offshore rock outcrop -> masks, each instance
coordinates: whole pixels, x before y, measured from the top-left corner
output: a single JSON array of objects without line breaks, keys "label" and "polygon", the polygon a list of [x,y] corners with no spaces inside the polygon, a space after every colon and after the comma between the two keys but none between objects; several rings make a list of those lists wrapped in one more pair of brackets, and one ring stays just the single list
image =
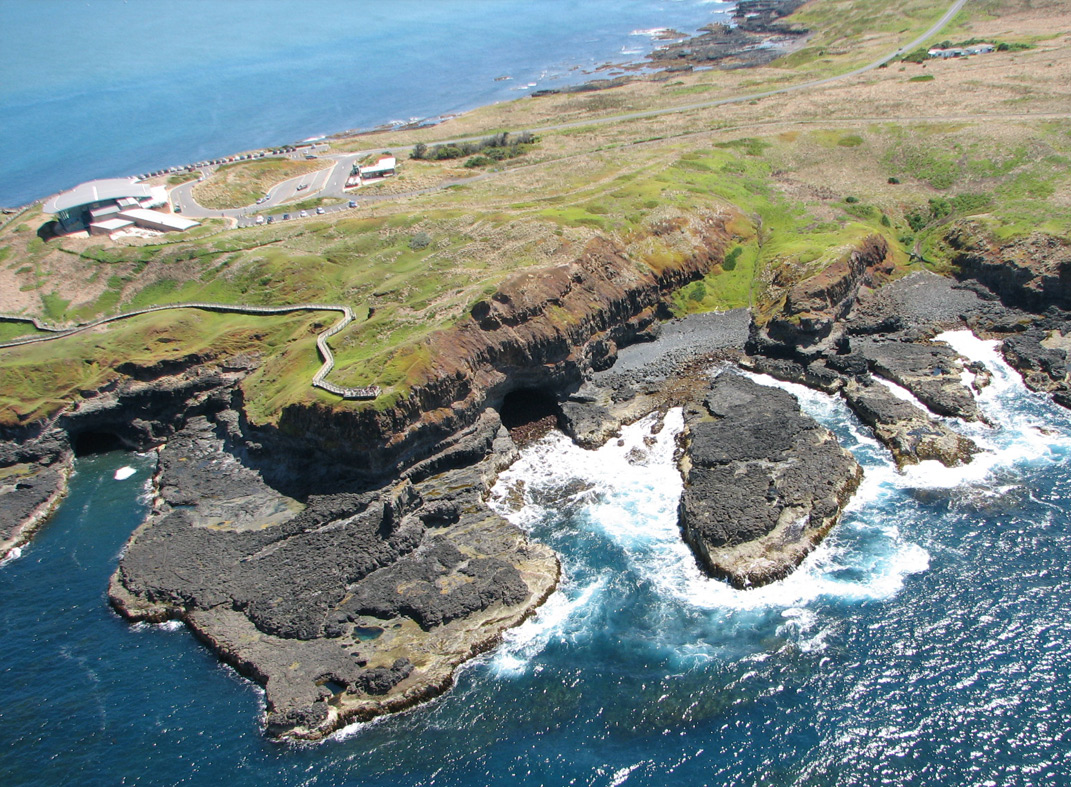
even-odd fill
[{"label": "offshore rock outcrop", "polygon": [[683,534],[702,566],[713,576],[725,579],[740,589],[762,585],[786,577],[831,529],[863,476],[859,465],[829,431],[801,412],[794,396],[782,390],[760,385],[734,373],[722,373],[713,381],[704,399],[685,408],[684,455],[681,462],[685,485],[678,513]]}]

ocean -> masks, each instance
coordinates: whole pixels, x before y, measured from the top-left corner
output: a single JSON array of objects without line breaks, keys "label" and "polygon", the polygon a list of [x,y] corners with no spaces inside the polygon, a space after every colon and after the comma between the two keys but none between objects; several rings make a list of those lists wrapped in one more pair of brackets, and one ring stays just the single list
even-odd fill
[{"label": "ocean", "polygon": [[839,399],[769,378],[755,379],[793,391],[807,412],[834,431],[865,468],[865,479],[839,526],[790,578],[761,589],[741,592],[702,576],[677,531],[675,510],[681,482],[673,464],[673,441],[683,422],[679,411],[648,417],[593,454],[555,432],[531,447],[499,479],[490,504],[561,555],[565,581],[537,615],[510,633],[501,646],[466,665],[448,694],[412,712],[350,727],[320,745],[275,745],[261,736],[262,693],[215,660],[181,625],[128,625],[107,609],[105,592],[124,542],[147,511],[151,457],[116,453],[79,459],[67,501],[24,553],[0,568],[0,617],[5,643],[0,685],[0,783],[16,785],[112,784],[345,785],[808,785],[1063,785],[1071,783],[1071,571],[1071,482],[1065,469],[1071,452],[1071,414],[1026,389],[991,344],[961,332],[944,336],[962,355],[983,361],[995,377],[978,401],[991,426],[949,421],[987,449],[970,465],[952,470],[928,462],[903,473]]},{"label": "ocean", "polygon": [[95,178],[127,176],[219,156],[398,121],[431,119],[545,89],[615,74],[615,70],[594,72],[599,66],[637,61],[656,45],[655,31],[669,27],[690,34],[707,23],[726,20],[734,4],[701,0],[323,0],[317,2],[213,0],[0,0],[0,205],[20,205]]}]

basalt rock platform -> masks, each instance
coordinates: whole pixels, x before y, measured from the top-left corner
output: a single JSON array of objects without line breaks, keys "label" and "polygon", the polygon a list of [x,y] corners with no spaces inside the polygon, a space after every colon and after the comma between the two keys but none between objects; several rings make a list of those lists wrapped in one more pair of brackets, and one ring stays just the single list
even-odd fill
[{"label": "basalt rock platform", "polygon": [[559,570],[553,551],[534,543],[483,504],[482,497],[497,465],[510,458],[514,446],[505,431],[488,422],[495,451],[487,461],[456,467],[418,481],[403,478],[381,489],[293,499],[244,458],[224,421],[197,415],[160,450],[155,513],[133,536],[109,589],[113,606],[130,620],[182,620],[226,662],[265,685],[268,706],[267,727],[271,735],[316,739],[346,723],[409,707],[446,690],[458,665],[496,642],[503,632],[529,615],[556,586]]},{"label": "basalt rock platform", "polygon": [[785,578],[831,529],[863,476],[859,464],[837,442],[832,433],[801,412],[796,398],[786,391],[758,384],[736,373],[724,372],[714,380],[702,401],[686,405],[681,465],[685,483],[679,510],[681,531],[702,566],[712,575],[745,589]]}]

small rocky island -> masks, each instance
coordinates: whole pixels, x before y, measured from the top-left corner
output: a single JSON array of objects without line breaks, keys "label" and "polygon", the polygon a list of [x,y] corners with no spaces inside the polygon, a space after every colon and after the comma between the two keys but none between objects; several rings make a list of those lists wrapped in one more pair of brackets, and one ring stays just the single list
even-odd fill
[{"label": "small rocky island", "polygon": [[841,511],[862,478],[862,469],[829,431],[801,412],[797,400],[786,391],[761,385],[736,374],[723,373],[714,380],[701,404],[686,407],[686,449],[681,463],[686,486],[679,506],[682,534],[703,566],[712,576],[727,580],[742,589],[768,583],[788,575],[836,523]]}]

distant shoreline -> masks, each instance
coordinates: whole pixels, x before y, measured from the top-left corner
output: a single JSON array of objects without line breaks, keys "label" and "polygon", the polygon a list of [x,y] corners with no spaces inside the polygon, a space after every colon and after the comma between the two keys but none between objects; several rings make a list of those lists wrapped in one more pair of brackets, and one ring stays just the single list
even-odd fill
[{"label": "distant shoreline", "polygon": [[[716,31],[723,25],[712,22],[688,36],[665,26],[643,30],[658,44],[649,54],[619,62],[607,62],[583,73],[592,79],[558,88],[541,88],[509,100],[479,104],[461,112],[450,112],[402,121],[392,121],[368,127],[354,127],[281,144],[269,145],[132,175],[112,174],[106,177],[134,177],[139,179],[194,170],[219,162],[230,163],[246,157],[261,156],[267,151],[293,150],[318,141],[337,141],[392,131],[412,130],[433,127],[484,107],[526,98],[565,93],[595,92],[654,77],[661,73],[671,73],[713,67],[721,61],[739,59],[739,68],[760,65],[772,58],[767,55],[755,60],[750,53],[759,52],[762,41],[784,32],[784,28],[768,17],[761,19],[745,19],[745,10],[750,3],[767,10],[781,8],[786,15],[801,4],[801,0],[740,0],[731,9],[734,35],[726,39]],[[65,188],[18,205],[1,208],[9,217],[78,185],[73,183]],[[620,72],[611,77],[598,78],[598,72]],[[714,35],[718,50],[712,53],[709,42]],[[506,77],[496,77],[495,81],[504,81]]]}]

